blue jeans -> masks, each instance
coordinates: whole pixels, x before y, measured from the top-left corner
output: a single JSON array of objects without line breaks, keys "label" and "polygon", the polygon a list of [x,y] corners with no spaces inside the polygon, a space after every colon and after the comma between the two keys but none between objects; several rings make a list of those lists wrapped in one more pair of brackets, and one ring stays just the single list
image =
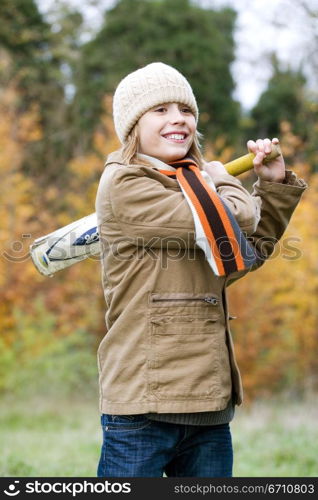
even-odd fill
[{"label": "blue jeans", "polygon": [[162,477],[164,472],[168,477],[232,477],[233,454],[231,434],[229,424],[225,424],[209,426],[198,426],[168,423],[149,420],[146,415],[112,415],[102,414],[101,421],[103,432],[103,442],[97,475],[101,477]]}]

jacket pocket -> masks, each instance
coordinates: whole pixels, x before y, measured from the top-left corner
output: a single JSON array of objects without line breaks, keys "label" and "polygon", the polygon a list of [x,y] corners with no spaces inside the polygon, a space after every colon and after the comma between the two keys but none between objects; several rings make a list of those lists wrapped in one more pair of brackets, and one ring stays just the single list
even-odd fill
[{"label": "jacket pocket", "polygon": [[222,317],[218,298],[209,296],[194,297],[184,296],[173,297],[169,296],[154,296],[151,304],[157,308],[150,313],[150,341],[148,360],[148,374],[149,390],[160,400],[172,399],[185,400],[189,398],[209,398],[220,395],[220,347],[224,332],[220,319]]},{"label": "jacket pocket", "polygon": [[149,303],[150,307],[160,308],[173,307],[179,306],[180,307],[201,306],[205,307],[214,306],[214,312],[221,312],[217,309],[220,305],[220,300],[218,296],[211,294],[195,294],[195,295],[187,293],[172,293],[160,294],[152,293],[149,297]]}]

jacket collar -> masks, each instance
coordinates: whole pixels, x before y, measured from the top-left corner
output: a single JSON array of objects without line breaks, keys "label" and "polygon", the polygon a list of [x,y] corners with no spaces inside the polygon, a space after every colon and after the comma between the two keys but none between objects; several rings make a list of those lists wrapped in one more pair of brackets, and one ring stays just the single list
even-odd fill
[{"label": "jacket collar", "polygon": [[159,169],[160,170],[165,170],[176,171],[176,168],[167,164],[156,158],[144,154],[138,153],[138,154],[137,158],[141,158],[140,159],[150,163],[154,167]]},{"label": "jacket collar", "polygon": [[[154,168],[156,168],[160,170],[166,170],[175,171],[177,170],[173,167],[165,163],[158,159],[151,156],[139,153],[136,158],[139,159],[143,162]],[[105,166],[114,163],[124,164],[123,160],[122,149],[119,149],[109,154],[106,160]]]}]

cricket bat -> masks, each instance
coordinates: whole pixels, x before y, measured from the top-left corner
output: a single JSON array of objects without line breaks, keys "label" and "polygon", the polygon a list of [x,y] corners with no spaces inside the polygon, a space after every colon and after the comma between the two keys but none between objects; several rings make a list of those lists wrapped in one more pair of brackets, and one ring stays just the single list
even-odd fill
[{"label": "cricket bat", "polygon": [[[87,258],[93,255],[97,259],[100,254],[100,244],[96,213],[91,214],[69,224],[35,240],[30,246],[30,255],[37,270],[43,275],[52,277],[55,273]],[[237,176],[253,168],[253,160],[255,156],[252,152],[223,165],[230,175]],[[279,156],[281,152],[279,145],[272,144],[272,153],[265,158],[265,163]]]}]

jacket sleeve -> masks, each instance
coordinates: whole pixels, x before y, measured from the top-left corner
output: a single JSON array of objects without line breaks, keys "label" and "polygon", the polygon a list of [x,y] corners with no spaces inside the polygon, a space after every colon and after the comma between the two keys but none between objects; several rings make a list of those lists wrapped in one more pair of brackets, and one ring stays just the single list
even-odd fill
[{"label": "jacket sleeve", "polygon": [[260,219],[260,207],[253,196],[244,188],[240,180],[228,174],[224,174],[213,179],[214,184],[219,195],[226,204],[238,223],[241,229],[245,234],[250,235],[254,233]]},{"label": "jacket sleeve", "polygon": [[[150,244],[154,247],[164,245],[194,248],[195,244],[195,227],[192,212],[181,190],[175,190],[168,189],[155,179],[148,176],[142,170],[125,168],[118,171],[114,174],[110,191],[111,203],[114,216],[121,227],[123,233],[131,238],[142,238],[141,243],[144,247]],[[240,181],[225,173],[214,182],[218,193],[225,202],[238,222],[243,231],[250,235],[255,229],[259,218],[258,207],[249,193],[242,185]]]},{"label": "jacket sleeve", "polygon": [[125,167],[117,169],[113,174],[109,188],[110,203],[114,218],[119,225],[123,234],[131,239],[137,246],[168,247],[195,248],[195,230],[193,217],[189,206],[181,191],[168,189],[157,180],[147,176],[142,169]]},{"label": "jacket sleeve", "polygon": [[[253,271],[259,268],[270,256],[274,252],[275,244],[279,241],[286,229],[294,211],[298,204],[304,191],[307,187],[306,181],[297,178],[294,172],[287,170],[284,183],[279,183],[264,181],[259,178],[253,187],[252,195],[255,202],[260,208],[260,219],[256,229],[252,235],[248,238],[256,250],[259,258],[257,262],[251,270]],[[245,271],[240,273],[233,273],[227,284],[229,285],[247,273]]]}]

